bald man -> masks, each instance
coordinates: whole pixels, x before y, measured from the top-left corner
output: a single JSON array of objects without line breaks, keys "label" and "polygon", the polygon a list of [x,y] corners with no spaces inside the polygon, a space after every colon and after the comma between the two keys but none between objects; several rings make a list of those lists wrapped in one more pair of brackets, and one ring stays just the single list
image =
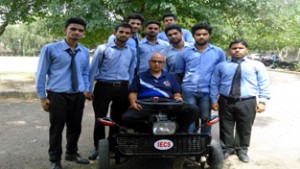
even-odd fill
[{"label": "bald man", "polygon": [[[158,53],[154,53],[148,61],[149,67],[147,71],[137,74],[134,78],[129,88],[129,95],[130,109],[122,115],[122,120],[127,126],[137,130],[138,131],[150,131],[152,127],[145,123],[149,118],[150,114],[157,112],[157,109],[154,109],[150,106],[141,105],[136,103],[136,100],[139,99],[155,97],[166,98],[172,98],[175,100],[182,100],[181,93],[181,89],[179,84],[177,80],[174,75],[164,71],[162,69],[165,63],[165,58],[162,54]],[[177,116],[176,120],[179,125],[177,132],[187,132],[189,126],[197,117],[198,109],[194,106],[183,104],[185,105],[169,106],[163,109],[163,112],[171,117]]]}]

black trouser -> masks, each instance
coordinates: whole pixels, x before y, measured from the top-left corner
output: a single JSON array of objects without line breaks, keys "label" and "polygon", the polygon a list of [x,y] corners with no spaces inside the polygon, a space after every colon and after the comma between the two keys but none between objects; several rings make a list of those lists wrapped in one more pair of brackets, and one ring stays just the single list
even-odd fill
[{"label": "black trouser", "polygon": [[49,142],[50,146],[48,152],[50,157],[50,161],[55,162],[61,160],[62,148],[62,133],[66,123],[67,128],[66,135],[67,140],[66,151],[67,154],[73,154],[77,153],[78,149],[77,143],[80,136],[81,130],[81,124],[84,106],[85,98],[83,93],[77,93],[73,94],[52,92],[48,91],[48,96],[47,96],[50,101],[49,108],[50,124],[50,128],[49,132],[50,136]]},{"label": "black trouser", "polygon": [[[93,107],[95,115],[94,135],[94,145],[97,150],[98,146],[98,142],[100,138],[101,139],[105,138],[105,134],[104,125],[103,125],[96,120],[101,117],[106,117],[107,115],[110,102],[112,101],[110,116],[114,122],[121,124],[121,115],[127,110],[129,106],[128,95],[128,82],[123,82],[119,84],[107,82],[97,82],[94,89],[94,94]],[[117,132],[118,128],[112,127],[109,134]]]},{"label": "black trouser", "polygon": [[[177,131],[178,132],[187,132],[189,127],[191,123],[198,119],[199,110],[196,106],[185,104],[185,105],[171,106],[167,106],[167,107],[162,109],[162,112],[167,114],[169,118],[170,117],[175,117],[175,121],[178,123],[179,127]],[[149,115],[153,114],[158,112],[158,109],[152,108],[154,107],[143,106],[143,109],[140,111],[132,109],[130,109],[123,114],[122,119],[125,125],[138,131],[151,131],[151,127],[147,123],[149,119]]]},{"label": "black trouser", "polygon": [[[233,151],[234,149],[237,151],[242,150],[247,151],[250,144],[250,141],[252,126],[254,122],[256,114],[256,97],[245,100],[237,101],[227,98],[221,95],[218,102],[219,104],[220,128],[220,137],[221,145],[224,150]],[[235,128],[236,133],[234,133],[234,126]]]}]

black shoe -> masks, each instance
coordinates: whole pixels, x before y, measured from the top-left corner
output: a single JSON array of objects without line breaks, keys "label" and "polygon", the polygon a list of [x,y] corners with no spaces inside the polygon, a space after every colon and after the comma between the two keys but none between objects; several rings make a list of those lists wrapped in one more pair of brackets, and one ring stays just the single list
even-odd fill
[{"label": "black shoe", "polygon": [[51,162],[50,165],[50,169],[62,169],[61,164],[60,162]]},{"label": "black shoe", "polygon": [[75,154],[66,154],[65,156],[65,160],[68,161],[73,161],[79,164],[89,164],[89,160],[83,158],[77,153]]},{"label": "black shoe", "polygon": [[98,156],[98,151],[96,149],[92,151],[88,158],[90,160],[96,160]]},{"label": "black shoe", "polygon": [[230,155],[234,154],[234,151],[230,150],[224,150],[223,153],[224,159],[227,159]]},{"label": "black shoe", "polygon": [[249,157],[246,152],[240,151],[241,152],[237,152],[239,153],[237,154],[240,161],[245,162],[243,163],[248,163],[250,161]]}]

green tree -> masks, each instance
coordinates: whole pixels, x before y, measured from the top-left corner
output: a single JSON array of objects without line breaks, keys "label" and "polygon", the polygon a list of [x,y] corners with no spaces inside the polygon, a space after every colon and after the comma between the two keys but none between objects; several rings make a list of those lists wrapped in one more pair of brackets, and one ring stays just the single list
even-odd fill
[{"label": "green tree", "polygon": [[40,1],[32,0],[1,0],[0,3],[0,36],[4,33],[5,29],[8,25],[12,25],[18,23],[30,23],[34,21],[39,17],[43,17],[46,14],[47,10],[47,5],[49,1],[47,0],[38,0]]},{"label": "green tree", "polygon": [[5,48],[9,49],[13,52],[12,54],[16,56],[37,56],[41,47],[45,44],[54,41],[54,39],[51,35],[51,34],[47,33],[43,30],[42,32],[41,30],[41,26],[38,21],[27,25],[23,24],[15,25],[10,25],[8,26],[6,31],[3,35],[0,40],[0,43],[4,44]]},{"label": "green tree", "polygon": [[51,14],[50,19],[47,19],[48,23],[46,27],[47,28],[54,32],[61,32],[61,30],[58,31],[57,28],[61,28],[57,24],[62,25],[64,20],[68,17],[73,16],[79,16],[87,20],[89,25],[86,37],[83,41],[86,45],[94,46],[97,44],[105,42],[109,34],[113,31],[113,27],[116,23],[124,21],[124,17],[133,12],[141,13],[149,20],[161,20],[162,13],[169,12],[176,14],[179,25],[188,29],[197,22],[206,22],[211,24],[214,28],[213,38],[212,41],[218,45],[225,47],[230,40],[234,38],[241,38],[252,39],[247,33],[250,27],[255,32],[256,25],[260,26],[260,13],[263,8],[269,1],[245,0],[224,0],[220,1],[198,0],[164,0],[166,1],[158,0],[104,0],[100,1],[94,0],[79,0],[65,1],[55,0],[48,8]]},{"label": "green tree", "polygon": [[[224,0],[220,1],[204,0],[100,0],[67,0],[37,1],[14,0],[2,0],[0,4],[2,23],[3,26],[8,19],[12,23],[25,22],[29,22],[36,18],[43,17],[43,19],[38,23],[42,26],[40,31],[49,34],[56,39],[64,37],[62,29],[65,20],[72,16],[77,16],[83,18],[88,22],[88,26],[85,38],[81,40],[81,43],[88,47],[92,48],[101,43],[105,43],[108,37],[113,31],[114,27],[117,23],[124,22],[125,17],[131,13],[134,12],[143,14],[147,20],[161,20],[162,13],[171,12],[177,15],[178,24],[183,27],[189,29],[195,24],[199,22],[206,22],[212,25],[214,29],[211,41],[227,50],[228,43],[234,39],[243,39],[249,42],[251,49],[262,51],[275,51],[279,51],[286,46],[299,46],[300,42],[299,38],[300,30],[296,27],[299,25],[300,1],[296,0]],[[20,11],[30,11],[30,15],[16,11],[20,10],[15,8],[17,2],[17,6],[22,6]],[[10,15],[6,14],[11,10]],[[21,1],[24,4],[20,5]],[[42,6],[37,5],[42,4]]]}]

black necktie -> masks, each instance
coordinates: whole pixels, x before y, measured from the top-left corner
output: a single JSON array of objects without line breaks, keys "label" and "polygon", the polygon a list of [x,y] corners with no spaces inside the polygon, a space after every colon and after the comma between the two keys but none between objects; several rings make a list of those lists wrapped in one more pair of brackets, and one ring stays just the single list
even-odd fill
[{"label": "black necktie", "polygon": [[79,81],[78,83],[77,71],[75,59],[75,55],[77,54],[78,50],[72,51],[70,48],[66,50],[69,54],[71,57],[71,62],[70,66],[71,70],[72,84],[72,90],[76,92],[77,90],[78,92]]},{"label": "black necktie", "polygon": [[140,65],[139,50],[139,43],[138,38],[135,34],[133,37],[134,41],[135,39],[136,47],[136,55],[137,59],[136,68],[136,75],[138,73],[139,65]]},{"label": "black necktie", "polygon": [[232,82],[230,93],[230,97],[235,98],[240,98],[241,94],[241,60],[237,61],[236,61],[238,65],[235,72]]}]

